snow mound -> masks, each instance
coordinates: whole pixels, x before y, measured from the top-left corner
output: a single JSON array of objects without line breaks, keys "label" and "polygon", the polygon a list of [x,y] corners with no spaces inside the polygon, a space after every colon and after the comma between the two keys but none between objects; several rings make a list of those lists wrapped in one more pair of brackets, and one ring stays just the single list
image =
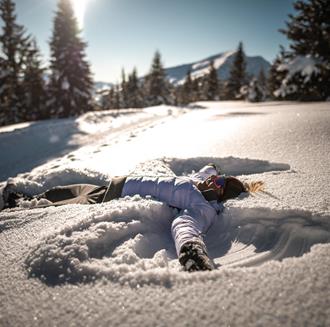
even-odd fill
[{"label": "snow mound", "polygon": [[154,282],[161,284],[166,284],[168,277],[168,257],[175,257],[174,245],[170,241],[171,237],[170,228],[173,212],[167,205],[148,199],[142,199],[137,196],[133,198],[124,198],[104,205],[104,214],[91,213],[76,222],[66,225],[60,230],[46,237],[35,246],[26,259],[26,265],[30,276],[38,277],[47,284],[53,285],[68,282],[72,283],[92,281],[104,277],[113,281],[122,283],[139,284]]},{"label": "snow mound", "polygon": [[178,176],[183,175],[188,175],[193,172],[198,170],[202,167],[210,163],[214,163],[217,167],[220,172],[229,175],[242,175],[262,173],[266,172],[275,171],[279,171],[290,170],[290,165],[281,163],[272,163],[268,161],[264,160],[251,159],[247,158],[236,158],[231,156],[229,157],[220,158],[218,157],[200,157],[180,159],[181,158],[164,158],[163,160],[166,165]]},{"label": "snow mound", "polygon": [[234,200],[226,202],[226,209],[223,213],[221,218],[212,227],[208,234],[206,241],[210,255],[214,258],[216,263],[222,266],[231,267],[250,267],[259,265],[272,260],[281,260],[291,257],[299,257],[310,251],[311,247],[316,244],[330,242],[330,227],[328,222],[330,218],[328,215],[316,215],[309,211],[295,208],[289,209],[281,209],[261,207],[248,208],[243,206],[238,208],[239,202]]},{"label": "snow mound", "polygon": [[145,110],[137,109],[121,109],[119,110],[110,110],[94,112],[89,112],[80,116],[76,121],[78,124],[80,131],[89,134],[94,134],[111,130],[122,128],[129,125],[143,120],[144,119],[152,116],[152,113]]},{"label": "snow mound", "polygon": [[[46,165],[29,173],[20,174],[16,177],[10,178],[4,183],[0,183],[0,188],[5,186],[7,184],[11,184],[11,189],[14,191],[23,193],[31,196],[42,193],[53,187],[81,183],[99,185],[107,185],[111,179],[111,175],[107,174],[84,167],[77,167],[74,163],[63,165],[59,162],[54,162],[49,165]],[[154,159],[138,164],[132,171],[126,173],[132,176],[176,176],[170,168],[168,164],[161,159]],[[23,208],[34,207],[41,204],[35,201],[24,201]]]},{"label": "snow mound", "polygon": [[67,165],[63,167],[54,163],[54,164],[35,170],[31,173],[20,174],[16,177],[7,180],[7,184],[11,184],[11,189],[31,196],[42,193],[51,188],[61,185],[68,185],[80,183],[99,185],[107,185],[112,177],[102,173],[86,168],[80,168],[73,166]]}]

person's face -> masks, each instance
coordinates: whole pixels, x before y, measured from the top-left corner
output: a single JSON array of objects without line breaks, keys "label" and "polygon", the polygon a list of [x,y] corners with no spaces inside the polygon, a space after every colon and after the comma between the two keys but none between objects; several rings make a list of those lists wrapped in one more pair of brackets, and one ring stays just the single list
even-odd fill
[{"label": "person's face", "polygon": [[220,199],[224,192],[224,188],[219,186],[215,184],[214,179],[214,178],[218,176],[214,175],[213,175],[208,178],[202,183],[199,184],[198,188],[202,191],[211,190],[215,191]]}]

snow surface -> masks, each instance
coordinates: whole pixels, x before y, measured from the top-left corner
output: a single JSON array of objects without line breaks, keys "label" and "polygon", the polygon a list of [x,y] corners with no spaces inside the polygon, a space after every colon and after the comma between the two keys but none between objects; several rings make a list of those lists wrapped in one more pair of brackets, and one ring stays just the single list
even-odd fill
[{"label": "snow surface", "polygon": [[218,269],[212,272],[184,273],[177,260],[170,232],[171,221],[177,212],[152,198],[128,197],[103,204],[37,208],[34,202],[22,202],[20,208],[2,211],[0,217],[0,326],[74,325],[79,326],[183,326],[283,326],[328,326],[330,322],[330,243],[329,132],[330,103],[287,103],[199,102],[195,107],[201,109],[181,109],[165,106],[136,110],[89,113],[77,119],[48,121],[0,130],[1,179],[10,181],[18,191],[36,194],[56,185],[83,182],[105,185],[112,176],[121,174],[168,175],[186,175],[213,161],[225,172],[246,181],[263,180],[266,184],[265,192],[252,195],[245,194],[225,203],[225,209],[206,237],[208,249]]}]

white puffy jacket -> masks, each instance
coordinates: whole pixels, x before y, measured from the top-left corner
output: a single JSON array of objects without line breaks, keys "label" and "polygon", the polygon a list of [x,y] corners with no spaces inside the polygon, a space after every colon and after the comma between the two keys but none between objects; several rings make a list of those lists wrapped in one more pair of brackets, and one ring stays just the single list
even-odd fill
[{"label": "white puffy jacket", "polygon": [[205,166],[197,173],[190,177],[129,177],[127,178],[122,191],[122,196],[132,196],[136,194],[143,196],[149,195],[158,200],[176,208],[180,209],[179,215],[173,220],[171,228],[173,238],[175,243],[177,253],[178,255],[183,244],[196,238],[201,240],[216,218],[219,211],[223,208],[221,204],[216,201],[208,202],[194,184],[201,181],[212,175],[218,174],[213,166]]}]

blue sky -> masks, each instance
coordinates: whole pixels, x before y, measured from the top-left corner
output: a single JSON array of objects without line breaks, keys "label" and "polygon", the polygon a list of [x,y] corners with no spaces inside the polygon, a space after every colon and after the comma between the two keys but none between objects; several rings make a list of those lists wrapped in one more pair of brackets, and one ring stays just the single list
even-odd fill
[{"label": "blue sky", "polygon": [[[130,72],[136,65],[139,75],[147,74],[154,53],[157,49],[161,52],[164,65],[167,67],[195,61],[215,54],[236,48],[240,39],[244,44],[245,52],[249,55],[262,55],[265,59],[272,61],[277,53],[280,45],[288,46],[288,40],[277,30],[285,26],[288,14],[293,12],[292,6],[293,0],[89,0],[86,9],[82,37],[88,43],[87,56],[92,66],[94,77],[97,81],[103,81],[114,82],[119,81],[122,67]],[[30,34],[35,36],[44,57],[46,63],[49,55],[48,42],[52,33],[52,24],[57,0],[15,0],[19,24],[24,24]]]}]

